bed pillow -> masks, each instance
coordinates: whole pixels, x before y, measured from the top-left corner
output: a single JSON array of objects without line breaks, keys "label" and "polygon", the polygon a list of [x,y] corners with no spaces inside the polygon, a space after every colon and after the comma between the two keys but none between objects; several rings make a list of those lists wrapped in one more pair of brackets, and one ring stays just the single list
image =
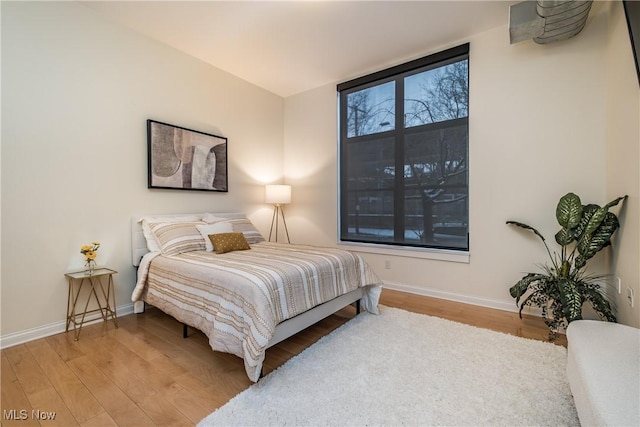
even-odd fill
[{"label": "bed pillow", "polygon": [[205,240],[198,230],[196,226],[206,224],[203,222],[200,221],[196,222],[162,222],[150,224],[150,229],[158,243],[161,252],[165,255],[174,255],[186,252],[201,250],[205,251]]},{"label": "bed pillow", "polygon": [[233,232],[233,228],[231,223],[226,222],[216,222],[218,223],[206,224],[200,224],[195,226],[204,238],[206,251],[211,252],[214,250],[213,245],[210,240],[209,235],[222,233],[226,233]]},{"label": "bed pillow", "polygon": [[263,242],[266,240],[249,219],[245,218],[240,219],[232,219],[228,221],[232,224],[234,232],[242,232],[246,239],[249,244],[253,244]]},{"label": "bed pillow", "polygon": [[251,249],[243,233],[239,232],[229,232],[225,233],[212,234],[208,236],[212,244],[214,249],[217,254],[223,254],[228,252]]},{"label": "bed pillow", "polygon": [[[216,217],[210,214],[204,214],[203,221],[211,223],[228,223],[232,225],[234,232],[239,232],[243,233],[248,243],[253,244],[265,241],[264,237],[261,234],[248,218],[224,218]],[[217,218],[218,221],[214,220]]]},{"label": "bed pillow", "polygon": [[161,222],[187,222],[200,221],[202,217],[202,214],[186,214],[174,217],[160,216],[147,216],[141,217],[138,221],[141,225],[143,234],[145,238],[148,250],[152,252],[161,252],[160,246],[150,228],[150,224]]},{"label": "bed pillow", "polygon": [[222,221],[226,221],[232,218],[216,216],[215,214],[209,213],[204,213],[202,217],[202,221],[209,223],[213,223]]}]

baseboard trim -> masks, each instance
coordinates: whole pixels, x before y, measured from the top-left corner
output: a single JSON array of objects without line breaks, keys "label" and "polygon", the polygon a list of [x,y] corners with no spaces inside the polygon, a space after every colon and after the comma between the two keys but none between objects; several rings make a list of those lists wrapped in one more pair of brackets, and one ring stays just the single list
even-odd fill
[{"label": "baseboard trim", "polygon": [[[4,349],[38,339],[65,332],[66,324],[66,320],[61,321],[38,327],[1,336],[0,339],[0,349]],[[133,303],[129,303],[116,308],[117,316],[122,317],[133,313]],[[103,321],[100,313],[93,313],[87,316],[87,320],[85,322],[85,326]]]},{"label": "baseboard trim", "polygon": [[[384,281],[384,287],[395,290],[418,295],[425,296],[457,302],[494,309],[505,311],[518,313],[519,309],[516,305],[514,301],[506,301],[482,298],[461,294],[430,288],[421,288],[402,283]],[[541,311],[534,307],[528,307],[522,312],[525,314],[541,317]]]}]

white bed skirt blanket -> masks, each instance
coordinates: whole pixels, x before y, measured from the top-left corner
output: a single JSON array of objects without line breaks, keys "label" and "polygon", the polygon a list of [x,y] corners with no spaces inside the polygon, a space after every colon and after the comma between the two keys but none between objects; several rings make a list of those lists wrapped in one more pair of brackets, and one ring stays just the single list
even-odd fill
[{"label": "white bed skirt blanket", "polygon": [[251,245],[251,249],[220,254],[203,251],[194,251],[171,256],[161,256],[157,253],[149,253],[143,258],[138,271],[138,281],[132,296],[134,302],[145,301],[179,320],[204,332],[214,350],[235,354],[243,359],[248,377],[254,382],[258,380],[269,341],[273,337],[277,324],[321,304],[360,287],[364,288],[363,307],[369,312],[377,314],[382,282],[362,258],[358,254],[338,249],[262,242]]}]

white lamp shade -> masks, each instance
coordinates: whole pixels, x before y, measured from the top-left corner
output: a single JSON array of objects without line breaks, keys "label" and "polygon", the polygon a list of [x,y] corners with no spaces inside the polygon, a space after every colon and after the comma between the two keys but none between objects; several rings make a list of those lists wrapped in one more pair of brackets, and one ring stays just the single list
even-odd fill
[{"label": "white lamp shade", "polygon": [[265,190],[265,202],[271,204],[289,204],[291,201],[291,186],[287,185],[266,185]]}]

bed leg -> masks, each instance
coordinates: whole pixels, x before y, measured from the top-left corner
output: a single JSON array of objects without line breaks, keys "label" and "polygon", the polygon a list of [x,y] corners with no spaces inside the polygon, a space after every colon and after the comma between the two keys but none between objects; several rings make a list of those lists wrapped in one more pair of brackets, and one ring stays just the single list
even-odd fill
[{"label": "bed leg", "polygon": [[356,311],[356,315],[358,315],[360,313],[361,309],[361,304],[360,300],[357,300],[355,304],[357,305],[355,305]]},{"label": "bed leg", "polygon": [[187,338],[188,336],[188,328],[187,324],[184,324],[183,322],[183,338]]}]

